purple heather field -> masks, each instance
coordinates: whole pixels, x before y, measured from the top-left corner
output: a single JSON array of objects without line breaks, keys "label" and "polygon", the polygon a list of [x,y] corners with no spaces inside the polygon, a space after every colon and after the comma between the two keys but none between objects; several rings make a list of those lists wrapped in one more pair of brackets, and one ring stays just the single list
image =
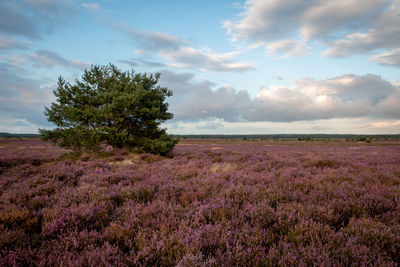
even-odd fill
[{"label": "purple heather field", "polygon": [[184,139],[176,146],[171,156],[166,158],[147,154],[138,155],[119,150],[95,156],[86,154],[76,157],[65,155],[66,151],[36,139],[0,139],[0,266],[277,266],[398,266],[400,262],[400,142],[393,140],[374,140],[370,143],[340,140],[332,141],[284,141],[206,140]]}]

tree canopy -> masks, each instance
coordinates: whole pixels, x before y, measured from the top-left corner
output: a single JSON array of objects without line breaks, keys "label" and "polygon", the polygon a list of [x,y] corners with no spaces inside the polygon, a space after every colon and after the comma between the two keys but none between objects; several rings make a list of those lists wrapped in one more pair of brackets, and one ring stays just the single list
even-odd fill
[{"label": "tree canopy", "polygon": [[94,65],[85,71],[80,80],[76,79],[74,85],[67,82],[60,76],[58,80],[58,87],[54,91],[56,98],[56,103],[52,103],[50,107],[45,109],[45,114],[48,120],[58,126],[51,130],[40,129],[41,139],[53,141],[63,147],[78,149],[85,148],[89,150],[97,150],[103,144],[108,144],[115,148],[128,148],[150,153],[166,155],[173,148],[177,141],[168,136],[165,129],[160,128],[161,123],[172,118],[174,114],[168,113],[168,103],[165,102],[166,98],[172,96],[172,91],[167,88],[157,85],[160,74],[142,74],[131,71],[124,72],[112,64],[104,66]]}]

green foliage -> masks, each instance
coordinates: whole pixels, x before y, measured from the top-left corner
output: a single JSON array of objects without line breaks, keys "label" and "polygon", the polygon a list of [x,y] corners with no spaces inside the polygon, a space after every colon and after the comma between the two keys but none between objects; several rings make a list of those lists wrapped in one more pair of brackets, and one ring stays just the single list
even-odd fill
[{"label": "green foliage", "polygon": [[41,138],[46,141],[50,140],[64,147],[80,150],[83,148],[96,151],[105,143],[115,148],[127,148],[145,152],[164,155],[171,151],[177,141],[167,136],[165,129],[159,129],[161,123],[173,117],[168,111],[168,105],[165,101],[166,97],[172,96],[172,92],[168,88],[157,85],[160,74],[150,75],[134,73],[133,71],[123,72],[111,64],[106,66],[92,66],[89,70],[85,70],[81,80],[76,80],[74,84],[67,83],[61,76],[58,81],[58,88],[53,92],[57,98],[56,103],[52,103],[50,108],[45,108],[45,114],[50,122],[56,124],[58,128],[51,130],[40,129]]}]

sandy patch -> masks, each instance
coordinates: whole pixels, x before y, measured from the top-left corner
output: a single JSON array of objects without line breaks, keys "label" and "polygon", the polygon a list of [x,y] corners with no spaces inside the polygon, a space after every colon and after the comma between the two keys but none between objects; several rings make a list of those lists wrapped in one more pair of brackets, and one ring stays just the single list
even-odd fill
[{"label": "sandy patch", "polygon": [[110,162],[111,165],[122,166],[130,165],[134,164],[134,161],[130,159],[126,159],[121,161]]},{"label": "sandy patch", "polygon": [[215,163],[211,165],[210,170],[213,173],[228,173],[233,171],[237,168],[236,167],[233,163]]}]

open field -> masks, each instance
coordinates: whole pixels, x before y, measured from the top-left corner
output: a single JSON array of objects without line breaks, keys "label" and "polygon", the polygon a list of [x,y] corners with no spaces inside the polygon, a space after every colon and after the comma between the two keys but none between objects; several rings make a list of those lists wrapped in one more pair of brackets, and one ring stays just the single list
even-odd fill
[{"label": "open field", "polygon": [[391,140],[366,142],[327,141],[282,141],[206,140],[184,139],[176,146],[171,159],[145,154],[137,155],[119,151],[102,158],[84,155],[77,159],[60,155],[66,151],[36,139],[0,139],[0,266],[38,266],[79,266],[83,265],[116,266],[158,265],[169,266],[217,266],[326,265],[364,265],[395,266],[400,264],[400,142]]}]

